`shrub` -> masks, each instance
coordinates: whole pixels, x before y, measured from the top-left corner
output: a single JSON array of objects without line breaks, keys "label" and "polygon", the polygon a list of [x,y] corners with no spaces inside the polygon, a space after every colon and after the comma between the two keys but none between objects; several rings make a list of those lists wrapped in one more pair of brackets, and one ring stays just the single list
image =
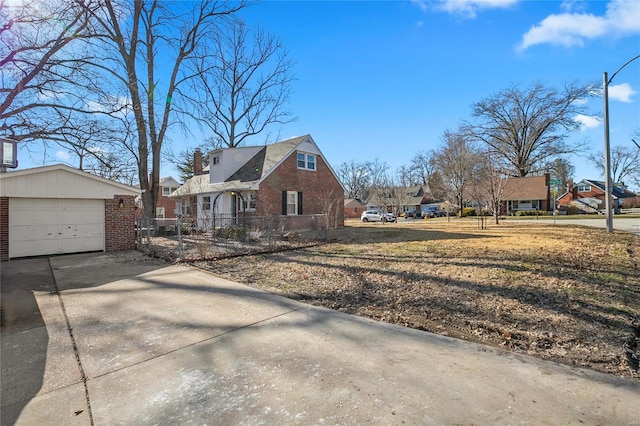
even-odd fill
[{"label": "shrub", "polygon": [[569,215],[575,215],[584,213],[576,206],[572,205],[566,205],[568,206],[564,206],[562,210],[566,211],[566,214]]},{"label": "shrub", "polygon": [[477,214],[475,208],[470,207],[466,207],[461,210],[461,217],[476,216],[477,216]]},{"label": "shrub", "polygon": [[220,228],[216,229],[214,233],[214,237],[234,240],[241,240],[245,238],[247,232],[245,228],[236,226],[228,226],[230,227]]},{"label": "shrub", "polygon": [[519,210],[514,214],[517,216],[543,216],[548,215],[548,211],[532,210]]}]

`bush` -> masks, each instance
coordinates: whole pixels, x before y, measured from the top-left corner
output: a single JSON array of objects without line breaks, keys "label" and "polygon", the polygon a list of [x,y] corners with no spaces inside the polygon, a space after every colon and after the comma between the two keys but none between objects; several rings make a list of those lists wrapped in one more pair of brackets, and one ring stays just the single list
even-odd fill
[{"label": "bush", "polygon": [[515,216],[544,216],[548,215],[548,211],[532,210],[520,210],[516,211]]},{"label": "bush", "polygon": [[214,233],[214,237],[234,240],[241,240],[245,238],[247,232],[245,228],[241,227],[233,226],[222,228],[216,229]]},{"label": "bush", "polygon": [[461,210],[461,217],[476,216],[477,216],[477,214],[475,208],[470,207],[466,207]]},{"label": "bush", "polygon": [[566,212],[567,215],[575,215],[584,213],[576,206],[572,205],[567,205],[562,208],[562,210]]}]

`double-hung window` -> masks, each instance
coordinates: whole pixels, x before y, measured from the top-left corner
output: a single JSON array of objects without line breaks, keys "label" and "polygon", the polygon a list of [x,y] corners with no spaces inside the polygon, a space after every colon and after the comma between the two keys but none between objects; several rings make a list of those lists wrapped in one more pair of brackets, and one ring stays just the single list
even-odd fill
[{"label": "double-hung window", "polygon": [[211,197],[209,196],[203,196],[202,201],[202,207],[203,211],[207,211],[211,210]]},{"label": "double-hung window", "polygon": [[297,152],[297,165],[298,169],[308,170],[315,171],[316,169],[316,155],[302,152]]},{"label": "double-hung window", "polygon": [[282,215],[299,215],[303,214],[302,192],[290,191],[282,191]]},{"label": "double-hung window", "polygon": [[256,207],[256,193],[254,192],[250,192],[248,193],[244,193],[242,196],[242,210],[247,211],[255,211]]}]

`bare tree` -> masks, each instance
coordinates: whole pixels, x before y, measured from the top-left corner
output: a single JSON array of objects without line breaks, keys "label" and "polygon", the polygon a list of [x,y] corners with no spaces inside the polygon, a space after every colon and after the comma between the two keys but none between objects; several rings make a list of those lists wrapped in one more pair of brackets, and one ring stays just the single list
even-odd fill
[{"label": "bare tree", "polygon": [[575,173],[575,167],[565,158],[556,158],[546,164],[545,170],[549,171],[550,175],[552,179],[556,179],[560,181],[559,188],[564,189],[568,188],[568,183],[569,179],[572,179]]},{"label": "bare tree", "polygon": [[478,162],[472,185],[472,192],[480,207],[480,222],[484,230],[484,219],[483,209],[485,209],[495,218],[495,224],[499,224],[500,216],[503,208],[505,188],[508,180],[508,170],[503,164],[495,159],[496,154],[489,152],[478,154]]},{"label": "bare tree", "polygon": [[122,134],[114,133],[113,127],[103,120],[92,119],[79,114],[55,135],[50,135],[50,139],[63,149],[67,150],[74,160],[77,160],[77,168],[105,178],[122,182],[131,185],[137,181],[137,165],[133,156],[123,155],[121,147]]},{"label": "bare tree", "polygon": [[433,150],[428,151],[420,151],[411,159],[411,163],[410,167],[413,177],[415,184],[420,185],[425,185],[429,184],[429,180],[434,171],[433,165],[431,160],[433,155]]},{"label": "bare tree", "polygon": [[211,41],[213,51],[200,57],[192,58],[192,65],[199,79],[193,82],[194,93],[199,96],[193,104],[201,107],[198,115],[202,120],[214,133],[218,142],[227,147],[236,147],[241,145],[246,138],[260,134],[269,126],[275,124],[285,124],[293,121],[292,115],[285,107],[291,93],[292,73],[293,63],[289,60],[287,51],[277,38],[259,29],[252,33],[243,22],[238,22],[234,25],[227,27],[227,31],[219,31]]},{"label": "bare tree", "polygon": [[522,89],[516,85],[501,91],[495,95],[480,101],[473,106],[473,116],[477,118],[477,123],[467,126],[467,131],[474,137],[483,142],[505,160],[509,165],[513,176],[523,177],[540,170],[547,160],[565,154],[573,153],[582,148],[581,144],[566,143],[567,132],[578,129],[581,124],[574,118],[579,114],[585,114],[586,106],[582,100],[592,95],[594,91],[591,85],[568,84],[563,90],[545,87],[540,82],[526,89]]},{"label": "bare tree", "polygon": [[435,152],[433,157],[435,166],[440,176],[448,198],[462,210],[465,202],[469,195],[468,188],[472,181],[478,163],[479,155],[477,150],[466,134],[461,131],[454,132],[446,131],[443,137],[443,145]]},{"label": "bare tree", "polygon": [[204,45],[213,38],[225,20],[244,6],[245,2],[204,1],[196,3],[167,3],[157,0],[137,1],[129,3],[115,3],[111,0],[104,0],[100,11],[94,14],[95,21],[104,36],[93,44],[93,49],[101,56],[89,62],[90,66],[106,75],[100,88],[104,96],[124,99],[135,124],[135,137],[122,143],[136,158],[145,216],[154,217],[158,195],[160,163],[168,129],[183,117],[181,113],[190,107],[186,102],[191,101],[180,89],[197,77],[197,73],[186,65],[189,60],[205,54]]},{"label": "bare tree", "polygon": [[345,197],[352,199],[367,200],[370,184],[370,162],[364,161],[350,160],[352,161],[342,163],[337,170],[337,173],[342,183],[346,190]]},{"label": "bare tree", "polygon": [[[611,148],[610,157],[610,168],[612,179],[614,183],[622,183],[626,178],[636,182],[640,181],[640,148],[633,146],[622,146],[618,145]],[[604,175],[604,154],[601,152],[589,155],[588,160]]]},{"label": "bare tree", "polygon": [[78,59],[88,54],[83,50],[85,41],[96,35],[92,25],[92,15],[98,7],[98,2],[91,0],[44,0],[29,2],[10,2],[0,0],[0,66],[2,73],[0,80],[0,130],[7,136],[19,141],[27,141],[58,136],[66,127],[72,114],[77,111],[86,112],[83,92],[78,90],[78,85],[89,80],[87,68],[81,66]]}]

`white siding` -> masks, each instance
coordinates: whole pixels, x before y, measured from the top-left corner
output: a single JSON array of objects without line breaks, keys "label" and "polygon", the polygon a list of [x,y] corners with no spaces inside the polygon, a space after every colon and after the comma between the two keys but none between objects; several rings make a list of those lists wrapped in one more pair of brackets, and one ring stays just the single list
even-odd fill
[{"label": "white siding", "polygon": [[132,187],[114,182],[63,166],[50,166],[42,168],[11,172],[0,175],[0,195],[8,197],[35,198],[111,199],[116,195],[136,195],[140,192]]}]

